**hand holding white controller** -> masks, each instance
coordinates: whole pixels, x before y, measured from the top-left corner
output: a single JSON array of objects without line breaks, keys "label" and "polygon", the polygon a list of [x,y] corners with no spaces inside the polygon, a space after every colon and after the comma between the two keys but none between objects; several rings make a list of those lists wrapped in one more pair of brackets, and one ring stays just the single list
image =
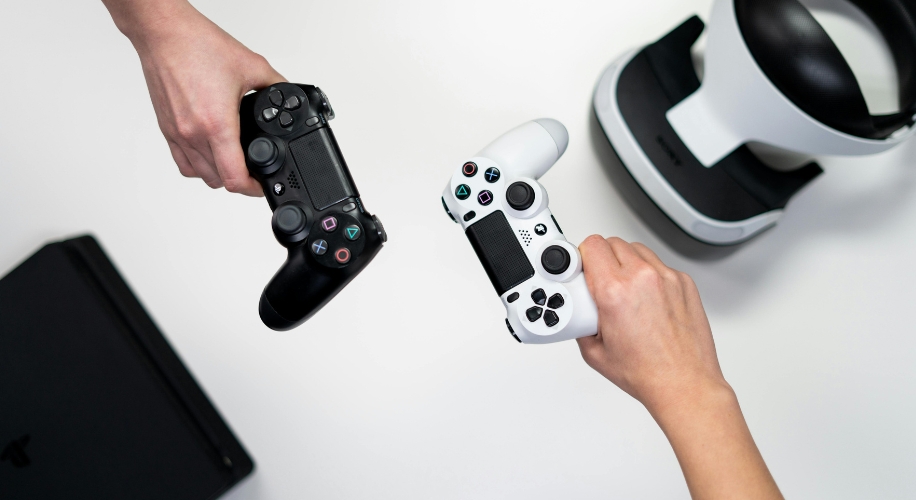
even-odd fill
[{"label": "hand holding white controller", "polygon": [[463,165],[452,177],[443,194],[443,204],[451,217],[462,226],[507,310],[507,323],[512,333],[521,343],[545,344],[595,335],[598,329],[597,309],[585,282],[580,255],[576,246],[568,242],[549,209],[547,192],[537,180],[549,170],[564,153],[568,144],[568,133],[560,122],[550,119],[541,119],[523,124],[500,137]]}]

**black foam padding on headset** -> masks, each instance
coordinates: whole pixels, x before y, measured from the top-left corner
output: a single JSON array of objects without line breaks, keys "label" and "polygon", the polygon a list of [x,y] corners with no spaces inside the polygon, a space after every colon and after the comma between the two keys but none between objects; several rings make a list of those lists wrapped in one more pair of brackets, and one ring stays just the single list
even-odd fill
[{"label": "black foam padding on headset", "polygon": [[799,108],[824,124],[843,132],[860,137],[883,140],[901,127],[911,122],[916,100],[916,54],[916,28],[913,24],[912,0],[858,0],[854,3],[873,19],[885,35],[893,52],[900,76],[902,113],[878,117],[871,116],[857,79],[843,56],[827,33],[808,10],[796,0],[734,0],[738,23],[749,50],[767,77]]},{"label": "black foam padding on headset", "polygon": [[897,70],[900,95],[899,101],[901,113],[876,118],[876,127],[880,128],[880,121],[895,121],[899,123],[895,128],[907,124],[912,124],[913,115],[916,114],[916,18],[916,0],[850,0],[872,20],[881,32],[892,52]]},{"label": "black foam padding on headset", "polygon": [[534,276],[535,272],[514,231],[502,211],[495,211],[467,229],[466,234],[479,259],[499,296]]},{"label": "black foam padding on headset", "polygon": [[732,222],[743,221],[771,211],[784,208],[793,195],[823,172],[819,166],[812,163],[792,172],[780,172],[767,167],[745,146],[741,146],[710,169],[699,162],[679,137],[667,119],[667,112],[699,89],[700,83],[692,63],[691,49],[704,29],[703,21],[694,16],[660,40],[650,45],[630,61],[621,73],[616,91],[621,114],[640,147],[658,171],[686,202],[703,215],[721,221]]}]

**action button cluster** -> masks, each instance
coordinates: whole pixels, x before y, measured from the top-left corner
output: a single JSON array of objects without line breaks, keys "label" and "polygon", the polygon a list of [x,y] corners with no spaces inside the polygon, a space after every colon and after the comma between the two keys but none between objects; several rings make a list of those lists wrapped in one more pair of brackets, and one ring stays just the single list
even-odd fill
[{"label": "action button cluster", "polygon": [[[532,300],[536,305],[530,308],[526,311],[526,315],[529,321],[533,323],[537,321],[543,317],[545,324],[549,327],[555,327],[560,321],[559,315],[554,310],[559,309],[565,305],[565,301],[562,295],[558,293],[554,294],[548,300],[547,293],[542,289],[538,289],[531,293]],[[546,303],[546,312],[544,307]]]},{"label": "action button cluster", "polygon": [[[325,216],[319,223],[322,230],[330,236],[340,228],[340,222],[338,218],[334,216]],[[362,234],[362,228],[356,224],[348,224],[342,228],[343,237],[348,241],[354,242],[360,239]],[[343,265],[348,263],[352,257],[352,250],[343,246],[333,250],[332,256],[337,263]],[[317,239],[312,242],[311,247],[312,252],[317,256],[323,256],[331,249],[331,245],[326,239]],[[332,236],[327,237],[333,240]]]}]

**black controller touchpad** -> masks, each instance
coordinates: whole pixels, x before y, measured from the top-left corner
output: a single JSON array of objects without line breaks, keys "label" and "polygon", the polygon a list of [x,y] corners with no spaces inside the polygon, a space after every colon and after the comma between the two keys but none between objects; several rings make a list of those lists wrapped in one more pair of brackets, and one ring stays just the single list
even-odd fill
[{"label": "black controller touchpad", "polygon": [[293,141],[288,145],[290,150],[316,210],[323,210],[345,199],[357,196],[345,171],[342,159],[336,154],[336,149],[327,129],[323,128]]},{"label": "black controller touchpad", "polygon": [[495,289],[500,296],[516,286],[534,276],[535,272],[508,221],[502,211],[496,211],[468,228],[466,234],[478,257],[486,271]]}]

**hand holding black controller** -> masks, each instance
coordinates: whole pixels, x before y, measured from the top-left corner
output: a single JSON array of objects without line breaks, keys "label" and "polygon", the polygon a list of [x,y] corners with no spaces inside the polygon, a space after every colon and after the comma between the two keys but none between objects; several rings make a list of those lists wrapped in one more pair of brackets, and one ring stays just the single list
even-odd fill
[{"label": "hand holding black controller", "polygon": [[288,249],[288,259],[262,292],[259,307],[260,316],[265,325],[275,330],[288,330],[300,325],[318,311],[364,269],[380,250],[387,237],[380,221],[364,209],[357,190],[328,122],[335,117],[327,97],[319,88],[309,85],[279,83],[261,91],[245,96],[241,103],[241,141],[249,171],[260,182],[273,213],[272,226],[277,240]]}]

